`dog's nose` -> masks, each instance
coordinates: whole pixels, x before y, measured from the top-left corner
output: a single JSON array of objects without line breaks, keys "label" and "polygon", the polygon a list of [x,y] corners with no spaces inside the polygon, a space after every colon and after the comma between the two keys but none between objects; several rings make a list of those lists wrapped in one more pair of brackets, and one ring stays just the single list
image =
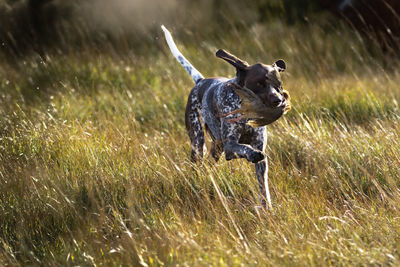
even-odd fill
[{"label": "dog's nose", "polygon": [[278,96],[274,94],[275,95],[271,95],[270,98],[270,102],[273,107],[275,107],[279,106],[282,102],[283,101],[281,97],[278,97]]}]

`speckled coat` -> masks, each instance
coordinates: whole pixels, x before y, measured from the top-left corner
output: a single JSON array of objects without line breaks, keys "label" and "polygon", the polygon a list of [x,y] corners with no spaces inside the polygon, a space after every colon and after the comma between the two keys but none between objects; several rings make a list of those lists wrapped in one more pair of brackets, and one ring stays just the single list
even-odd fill
[{"label": "speckled coat", "polygon": [[268,174],[267,158],[264,152],[267,140],[266,126],[254,128],[246,124],[246,119],[233,120],[241,115],[236,113],[225,115],[240,108],[241,100],[230,85],[234,83],[240,86],[245,86],[258,95],[273,107],[284,107],[285,99],[280,93],[280,87],[268,82],[268,77],[271,73],[275,74],[287,68],[283,60],[278,60],[272,65],[266,65],[258,63],[251,66],[246,62],[234,56],[223,50],[219,50],[216,55],[236,67],[236,78],[230,79],[221,77],[215,78],[204,78],[178,50],[168,30],[162,26],[168,44],[172,53],[178,61],[192,77],[196,84],[189,94],[185,115],[186,128],[191,142],[191,160],[197,162],[202,159],[205,142],[205,131],[212,138],[211,152],[212,156],[217,162],[224,151],[226,160],[238,158],[243,158],[255,164],[256,174],[261,192],[260,197],[262,204],[272,206],[268,186]]},{"label": "speckled coat", "polygon": [[211,150],[211,155],[217,162],[224,151],[226,160],[238,158],[244,158],[251,162],[255,163],[256,173],[262,195],[261,199],[264,205],[266,199],[270,204],[269,189],[268,191],[267,159],[264,152],[267,140],[266,126],[257,128],[254,128],[246,124],[246,120],[241,120],[235,123],[229,122],[229,119],[240,115],[234,114],[224,117],[220,115],[231,112],[239,108],[241,101],[239,97],[229,85],[230,82],[235,82],[236,79],[219,78],[203,79],[198,82],[189,94],[185,116],[186,127],[190,138],[192,147],[191,158],[194,161],[199,161],[203,156],[203,149],[205,142],[205,130],[212,139]]}]

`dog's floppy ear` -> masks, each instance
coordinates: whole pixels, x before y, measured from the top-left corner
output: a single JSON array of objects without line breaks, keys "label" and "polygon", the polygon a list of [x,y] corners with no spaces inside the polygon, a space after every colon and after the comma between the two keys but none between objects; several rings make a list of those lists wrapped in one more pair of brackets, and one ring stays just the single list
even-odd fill
[{"label": "dog's floppy ear", "polygon": [[216,56],[226,61],[237,68],[239,70],[245,70],[249,65],[247,62],[240,59],[233,55],[222,49],[220,49],[216,52]]},{"label": "dog's floppy ear", "polygon": [[286,70],[286,64],[284,60],[281,59],[277,60],[277,61],[273,63],[273,67],[277,68],[279,72],[282,72]]},{"label": "dog's floppy ear", "polygon": [[244,61],[229,53],[222,49],[220,49],[216,52],[216,56],[226,61],[232,65],[236,67],[237,84],[238,83],[241,87],[242,85],[243,87],[246,74],[247,67],[249,67],[249,64],[245,61]]}]

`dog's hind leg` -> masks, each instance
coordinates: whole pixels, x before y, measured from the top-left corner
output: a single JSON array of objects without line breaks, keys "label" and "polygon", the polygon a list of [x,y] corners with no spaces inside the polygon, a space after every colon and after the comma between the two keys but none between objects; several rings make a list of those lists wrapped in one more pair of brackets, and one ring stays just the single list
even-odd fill
[{"label": "dog's hind leg", "polygon": [[204,129],[203,131],[202,123],[199,111],[199,103],[197,95],[197,89],[193,89],[189,95],[187,105],[186,104],[185,121],[186,127],[191,143],[191,158],[192,162],[197,162],[203,159],[203,150],[205,142]]},{"label": "dog's hind leg", "polygon": [[223,151],[223,146],[222,141],[221,141],[214,137],[214,136],[207,124],[204,124],[206,132],[207,132],[211,139],[212,139],[210,152],[212,157],[215,161],[217,163]]},{"label": "dog's hind leg", "polygon": [[223,151],[223,146],[222,142],[217,140],[213,140],[211,146],[211,151],[210,151],[213,158],[216,162],[218,161]]}]

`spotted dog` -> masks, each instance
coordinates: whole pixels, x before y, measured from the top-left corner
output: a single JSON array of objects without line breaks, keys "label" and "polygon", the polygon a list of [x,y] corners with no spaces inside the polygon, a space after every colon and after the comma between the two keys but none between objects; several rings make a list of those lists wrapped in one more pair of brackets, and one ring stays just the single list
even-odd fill
[{"label": "spotted dog", "polygon": [[195,162],[200,161],[203,156],[203,148],[205,144],[205,130],[212,139],[211,148],[211,155],[217,162],[224,151],[226,160],[238,158],[243,158],[255,164],[256,175],[258,180],[261,193],[260,197],[263,206],[268,205],[271,209],[271,202],[268,184],[268,173],[267,158],[264,152],[267,141],[266,126],[254,128],[247,124],[247,119],[239,119],[240,115],[233,112],[241,107],[241,99],[232,88],[232,84],[248,88],[261,98],[266,105],[282,110],[281,114],[275,118],[271,119],[271,122],[279,118],[284,112],[287,102],[282,93],[281,83],[272,82],[269,78],[272,74],[278,75],[287,68],[284,60],[279,60],[271,65],[267,65],[259,63],[251,65],[221,49],[216,52],[216,56],[228,62],[236,68],[236,78],[230,79],[221,77],[215,78],[204,78],[199,71],[195,69],[177,48],[170,33],[165,27],[161,26],[172,54],[191,76],[196,84],[189,94],[185,115],[186,128],[191,142],[191,160]]}]

